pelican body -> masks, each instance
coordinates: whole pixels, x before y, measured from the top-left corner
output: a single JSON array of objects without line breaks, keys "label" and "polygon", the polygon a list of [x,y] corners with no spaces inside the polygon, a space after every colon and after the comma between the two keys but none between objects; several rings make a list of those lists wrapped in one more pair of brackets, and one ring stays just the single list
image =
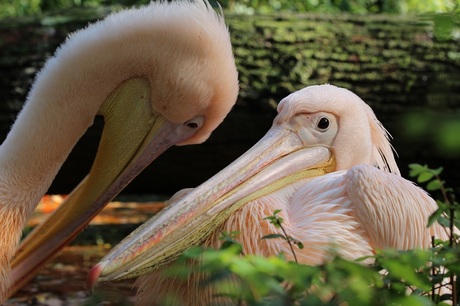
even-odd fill
[{"label": "pelican body", "polygon": [[[95,214],[153,160],[172,145],[198,144],[206,140],[214,129],[219,125],[235,103],[238,92],[237,73],[227,28],[222,17],[215,13],[207,1],[192,1],[156,2],[146,6],[121,11],[70,35],[37,75],[26,102],[6,139],[0,148],[0,224],[2,231],[0,238],[0,305],[7,295],[20,287],[55,253],[81,231]],[[75,144],[93,122],[95,115],[103,115],[105,124],[97,155],[89,174],[68,197],[66,201],[55,213],[24,240],[16,252],[22,228]]]},{"label": "pelican body", "polygon": [[284,221],[283,225],[288,235],[303,243],[304,249],[295,251],[300,263],[314,265],[327,261],[332,250],[349,260],[374,254],[377,249],[391,248],[402,250],[430,247],[431,235],[443,240],[448,237],[446,229],[437,223],[427,229],[428,216],[437,209],[437,204],[423,190],[401,177],[389,141],[389,135],[368,105],[351,91],[330,85],[309,86],[288,96],[279,103],[277,115],[270,130],[257,144],[227,167],[198,187],[173,198],[170,205],[128,236],[102,259],[89,274],[89,286],[93,287],[99,282],[142,276],[138,280],[138,305],[161,304],[164,298],[172,296],[182,305],[200,305],[229,302],[216,296],[213,287],[200,287],[200,274],[192,274],[185,280],[164,277],[157,269],[169,264],[185,249],[200,244],[219,247],[221,231],[239,231],[238,241],[242,244],[244,254],[276,255],[282,252],[288,259],[292,259],[292,252],[285,240],[261,239],[264,235],[283,232],[263,219],[279,209]]}]

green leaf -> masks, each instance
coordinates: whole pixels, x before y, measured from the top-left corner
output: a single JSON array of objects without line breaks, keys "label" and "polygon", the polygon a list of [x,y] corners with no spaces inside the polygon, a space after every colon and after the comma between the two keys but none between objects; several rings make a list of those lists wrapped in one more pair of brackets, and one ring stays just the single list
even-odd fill
[{"label": "green leaf", "polygon": [[423,183],[428,181],[432,179],[434,176],[434,174],[430,172],[423,172],[421,173],[420,173],[417,179],[417,180],[419,183]]},{"label": "green leaf", "polygon": [[435,175],[440,175],[442,173],[443,169],[443,167],[440,167],[436,169],[430,169],[430,172],[434,174]]},{"label": "green leaf", "polygon": [[427,167],[425,166],[419,165],[421,164],[411,163],[413,164],[409,164],[410,171],[409,176],[411,177],[415,177],[422,173],[427,171]]},{"label": "green leaf", "polygon": [[437,222],[447,228],[450,226],[450,220],[448,219],[443,215],[442,215],[438,218]]},{"label": "green leaf", "polygon": [[410,296],[406,296],[394,298],[391,299],[392,301],[391,305],[396,305],[415,306],[425,306],[433,305],[429,298],[428,297],[412,295]]},{"label": "green leaf", "polygon": [[285,240],[286,240],[286,237],[284,235],[278,234],[269,234],[264,236],[260,239],[268,239],[281,238]]},{"label": "green leaf", "polygon": [[[424,278],[417,274],[414,267],[400,260],[396,259],[388,259],[383,265],[389,272],[392,276],[406,281],[410,284],[424,290],[430,290],[430,284],[428,279]],[[413,258],[414,260],[417,258]]]},{"label": "green leaf", "polygon": [[226,240],[222,243],[221,248],[221,249],[225,249],[228,248],[234,244],[234,242],[229,240]]},{"label": "green leaf", "polygon": [[438,180],[434,180],[427,184],[426,188],[429,192],[430,191],[440,190],[443,184],[442,181]]},{"label": "green leaf", "polygon": [[430,227],[434,222],[438,221],[441,215],[443,214],[444,210],[440,208],[439,207],[436,211],[431,214],[428,220],[427,228],[428,227]]}]

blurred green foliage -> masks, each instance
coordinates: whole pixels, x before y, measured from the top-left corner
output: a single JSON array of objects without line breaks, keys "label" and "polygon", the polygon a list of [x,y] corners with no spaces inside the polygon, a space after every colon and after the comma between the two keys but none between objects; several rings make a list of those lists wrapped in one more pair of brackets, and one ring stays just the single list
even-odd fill
[{"label": "blurred green foliage", "polygon": [[[210,0],[215,4],[219,3],[224,8],[237,13],[242,13],[251,14],[256,12],[261,13],[268,13],[280,10],[286,10],[298,12],[320,12],[324,13],[345,12],[362,14],[371,13],[379,13],[402,14],[413,13],[417,14],[422,13],[437,13],[458,11],[460,7],[460,0],[426,0],[422,1],[416,0],[292,0],[288,1],[280,0]],[[151,1],[147,0],[17,0],[13,1],[9,0],[0,0],[0,18],[11,17],[37,15],[52,12],[56,10],[77,7],[92,7],[114,5],[128,6],[145,4]]]},{"label": "blurred green foliage", "polygon": [[436,149],[440,155],[448,158],[452,158],[460,156],[460,115],[457,111],[450,114],[443,113],[439,114],[427,111],[420,111],[408,113],[402,116],[400,122],[403,129],[403,133],[406,138],[414,138],[423,139],[426,144]]},{"label": "blurred green foliage", "polygon": [[407,14],[408,13],[418,14],[423,13],[431,13],[452,12],[459,9],[460,5],[460,0],[427,0],[423,1],[411,0],[293,0],[289,1],[277,0],[227,0],[225,1],[219,1],[225,7],[237,12],[241,12],[252,13],[256,12],[267,13],[279,10],[286,10],[298,12],[315,12],[330,13],[345,12],[361,14],[372,13]]},{"label": "blurred green foliage", "polygon": [[114,5],[123,6],[129,6],[145,4],[150,2],[150,0],[12,0],[0,0],[0,18],[28,16],[34,16],[51,13],[59,10],[80,7],[89,7],[110,6]]}]

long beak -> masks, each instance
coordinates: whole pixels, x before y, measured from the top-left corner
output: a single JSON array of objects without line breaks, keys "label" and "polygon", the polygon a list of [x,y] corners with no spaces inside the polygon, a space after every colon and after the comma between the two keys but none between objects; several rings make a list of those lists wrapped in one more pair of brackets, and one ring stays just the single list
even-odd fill
[{"label": "long beak", "polygon": [[139,78],[126,81],[109,96],[102,106],[100,113],[104,117],[105,123],[103,132],[96,157],[89,174],[68,197],[58,210],[26,237],[21,244],[12,263],[12,275],[13,287],[10,292],[14,292],[25,284],[34,276],[35,272],[63,247],[76,237],[79,232],[87,225],[92,218],[153,160],[171,146],[191,136],[183,133],[178,133],[178,124],[173,124],[152,110],[150,99],[150,87],[146,79]]},{"label": "long beak", "polygon": [[185,250],[200,243],[234,212],[247,203],[297,181],[331,172],[336,168],[331,151],[324,146],[306,147],[292,129],[276,125],[251,149],[219,173],[183,197],[171,204],[132,233],[113,249],[90,271],[88,285],[91,289],[99,282],[110,281],[139,276],[145,274],[174,260]]}]

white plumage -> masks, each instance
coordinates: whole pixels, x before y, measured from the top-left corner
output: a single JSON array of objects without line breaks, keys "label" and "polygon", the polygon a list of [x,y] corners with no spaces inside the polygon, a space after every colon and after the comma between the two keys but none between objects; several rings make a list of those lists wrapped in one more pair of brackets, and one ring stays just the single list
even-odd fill
[{"label": "white plumage", "polygon": [[118,12],[71,35],[48,61],[37,76],[23,108],[0,150],[0,222],[2,230],[0,237],[0,303],[5,299],[9,284],[9,265],[25,223],[74,145],[92,123],[96,115],[102,115],[106,124],[96,159],[89,175],[68,198],[65,205],[25,240],[15,257],[11,279],[16,288],[28,280],[44,262],[77,234],[99,210],[155,158],[172,145],[196,144],[205,141],[224,118],[235,103],[238,92],[237,73],[227,28],[222,17],[216,14],[207,1],[158,1],[142,7]]},{"label": "white plumage", "polygon": [[288,235],[303,243],[304,248],[295,250],[299,263],[318,265],[329,259],[332,250],[350,260],[374,254],[377,249],[390,248],[402,250],[430,247],[431,236],[442,239],[448,239],[447,230],[437,223],[427,229],[428,216],[437,209],[437,204],[424,191],[400,176],[389,141],[389,135],[367,104],[349,90],[328,85],[306,87],[282,100],[272,127],[258,143],[241,157],[206,182],[187,193],[181,192],[165,211],[149,220],[112,250],[91,272],[89,284],[94,285],[98,279],[106,281],[152,273],[139,278],[138,305],[159,303],[169,295],[176,297],[180,305],[198,305],[229,301],[214,297],[215,289],[210,286],[205,288],[199,287],[200,274],[193,274],[186,280],[166,278],[155,270],[174,258],[180,251],[200,242],[208,246],[219,247],[221,232],[240,231],[237,239],[242,245],[244,254],[275,255],[282,251],[288,259],[294,259],[289,245],[282,239],[260,239],[264,235],[283,232],[263,219],[277,210],[282,210],[279,214],[284,220],[283,226]]}]

